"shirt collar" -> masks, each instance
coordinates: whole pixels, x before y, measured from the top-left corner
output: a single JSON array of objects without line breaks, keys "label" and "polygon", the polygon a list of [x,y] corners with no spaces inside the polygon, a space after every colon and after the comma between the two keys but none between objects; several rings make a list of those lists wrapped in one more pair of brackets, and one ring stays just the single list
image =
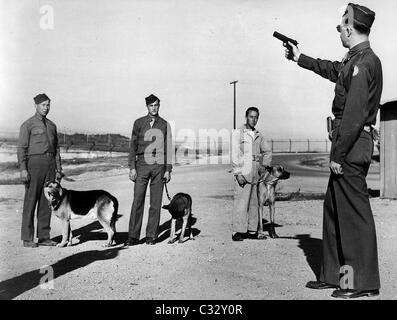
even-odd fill
[{"label": "shirt collar", "polygon": [[365,41],[358,44],[349,50],[348,55],[349,59],[356,54],[361,51],[365,49],[370,48],[370,43],[369,41]]},{"label": "shirt collar", "polygon": [[159,116],[158,115],[154,117],[152,117],[148,114],[146,117],[147,121],[147,123],[150,123],[153,118],[154,120],[154,124],[156,122]]},{"label": "shirt collar", "polygon": [[241,128],[245,131],[251,131],[255,133],[259,132],[257,130],[257,129],[252,130],[245,124],[243,124]]},{"label": "shirt collar", "polygon": [[38,120],[42,121],[44,121],[42,120],[47,118],[40,115],[40,114],[36,112],[35,115],[35,116]]}]

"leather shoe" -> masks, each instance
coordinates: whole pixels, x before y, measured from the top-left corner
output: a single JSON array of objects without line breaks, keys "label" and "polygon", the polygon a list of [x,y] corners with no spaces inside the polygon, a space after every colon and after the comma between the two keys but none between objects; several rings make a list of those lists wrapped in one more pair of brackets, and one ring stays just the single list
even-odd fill
[{"label": "leather shoe", "polygon": [[362,290],[344,289],[338,289],[340,290],[336,290],[330,295],[333,297],[337,298],[352,299],[366,296],[371,297],[379,295],[379,291],[378,289],[374,290]]},{"label": "leather shoe", "polygon": [[31,248],[35,248],[39,246],[33,241],[30,241],[24,240],[23,242],[23,246],[26,247]]},{"label": "leather shoe", "polygon": [[126,246],[133,246],[139,244],[139,240],[135,238],[128,238],[128,240],[123,244]]},{"label": "leather shoe", "polygon": [[326,289],[332,289],[339,288],[339,286],[330,284],[318,280],[316,281],[309,281],[306,285],[307,288],[314,289],[319,289],[317,290]]},{"label": "leather shoe", "polygon": [[147,237],[146,240],[146,244],[149,245],[155,245],[155,240],[153,238],[149,237]]},{"label": "leather shoe", "polygon": [[243,241],[244,239],[244,234],[238,232],[233,235],[232,236],[232,240],[235,241]]},{"label": "leather shoe", "polygon": [[267,237],[263,234],[258,234],[257,232],[253,233],[249,232],[245,235],[245,238],[249,239],[262,240],[267,239]]},{"label": "leather shoe", "polygon": [[54,241],[49,239],[39,239],[38,241],[38,245],[41,246],[56,246],[57,244],[58,243]]}]

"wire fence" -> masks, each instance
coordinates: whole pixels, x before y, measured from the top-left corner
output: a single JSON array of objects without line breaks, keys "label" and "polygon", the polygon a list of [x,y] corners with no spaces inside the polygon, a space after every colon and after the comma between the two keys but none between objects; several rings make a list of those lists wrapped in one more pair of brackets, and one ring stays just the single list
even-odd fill
[{"label": "wire fence", "polygon": [[[99,157],[112,157],[121,155],[129,152],[130,138],[119,134],[94,134],[80,133],[76,134],[58,133],[58,140],[60,144],[62,156],[64,159],[70,158]],[[174,158],[175,162],[181,162],[219,156],[229,157],[230,147],[230,139],[228,136],[220,137],[212,137],[202,136],[200,137],[187,137],[174,141]],[[269,139],[268,144],[273,153],[328,153],[331,145],[329,139],[320,140],[308,139],[304,140],[292,139]],[[15,161],[18,141],[18,132],[12,131],[0,131],[0,162]]]}]

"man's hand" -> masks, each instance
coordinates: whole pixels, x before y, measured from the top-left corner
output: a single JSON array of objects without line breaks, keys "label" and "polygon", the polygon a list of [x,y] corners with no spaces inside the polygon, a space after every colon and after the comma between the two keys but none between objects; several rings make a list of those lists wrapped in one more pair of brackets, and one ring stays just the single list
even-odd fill
[{"label": "man's hand", "polygon": [[29,184],[30,180],[30,175],[27,170],[23,170],[20,172],[20,176],[22,183],[27,184]]},{"label": "man's hand", "polygon": [[55,178],[56,181],[60,182],[61,180],[64,176],[63,172],[61,171],[56,171]]},{"label": "man's hand", "polygon": [[236,178],[238,183],[240,187],[244,187],[244,186],[247,182],[244,176],[242,175],[237,175]]},{"label": "man's hand", "polygon": [[136,169],[130,169],[129,175],[129,179],[133,182],[135,182],[137,177],[137,174]]},{"label": "man's hand", "polygon": [[[293,59],[293,61],[297,62],[301,53],[298,47],[293,44],[290,42],[287,43],[292,47]],[[289,57],[290,51],[286,45],[283,45],[286,47],[285,56],[287,58]]]},{"label": "man's hand", "polygon": [[329,166],[332,173],[339,175],[343,175],[342,167],[343,166],[333,161],[330,161],[330,165]]},{"label": "man's hand", "polygon": [[164,178],[163,178],[167,184],[171,179],[171,173],[168,171],[166,171],[164,175]]}]

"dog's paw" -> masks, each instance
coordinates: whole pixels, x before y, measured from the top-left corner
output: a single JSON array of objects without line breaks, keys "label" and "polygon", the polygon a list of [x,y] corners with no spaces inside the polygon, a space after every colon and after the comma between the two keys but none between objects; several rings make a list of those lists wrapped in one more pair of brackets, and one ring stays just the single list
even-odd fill
[{"label": "dog's paw", "polygon": [[60,247],[61,248],[66,246],[67,242],[65,243],[61,243],[63,242],[59,243],[58,242],[57,247]]},{"label": "dog's paw", "polygon": [[175,243],[176,239],[170,239],[168,242],[168,244],[172,244]]},{"label": "dog's paw", "polygon": [[72,242],[71,241],[67,243],[68,248],[69,247],[72,246]]},{"label": "dog's paw", "polygon": [[184,240],[183,239],[179,239],[178,242],[180,244],[184,242]]},{"label": "dog's paw", "polygon": [[104,248],[108,248],[112,246],[112,243],[106,243],[103,245]]},{"label": "dog's paw", "polygon": [[269,234],[270,238],[275,239],[280,237],[275,233],[271,233]]},{"label": "dog's paw", "polygon": [[259,233],[258,231],[257,239],[262,240],[267,238],[265,234],[266,233]]}]

